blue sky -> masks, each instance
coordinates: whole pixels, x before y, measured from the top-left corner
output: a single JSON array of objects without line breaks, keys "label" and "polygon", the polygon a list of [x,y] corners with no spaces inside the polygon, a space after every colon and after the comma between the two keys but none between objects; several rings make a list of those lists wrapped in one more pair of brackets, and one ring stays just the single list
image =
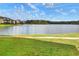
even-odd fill
[{"label": "blue sky", "polygon": [[26,20],[33,19],[35,20],[36,19],[50,20],[53,21],[66,21],[75,20],[79,20],[79,3],[0,3],[0,16],[8,17],[14,19]]}]

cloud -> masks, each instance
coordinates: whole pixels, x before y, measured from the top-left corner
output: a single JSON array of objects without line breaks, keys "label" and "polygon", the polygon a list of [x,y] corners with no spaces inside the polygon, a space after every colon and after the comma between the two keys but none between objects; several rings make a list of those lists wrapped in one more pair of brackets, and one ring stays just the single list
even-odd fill
[{"label": "cloud", "polygon": [[55,11],[63,15],[66,15],[69,14],[62,9],[56,9]]},{"label": "cloud", "polygon": [[24,11],[25,10],[23,5],[21,5],[21,11]]},{"label": "cloud", "polygon": [[46,15],[44,11],[41,11],[39,14],[42,16]]},{"label": "cloud", "polygon": [[14,10],[18,13],[21,13],[25,11],[24,7],[25,9],[24,5],[20,5],[18,8],[18,6],[14,6]]},{"label": "cloud", "polygon": [[14,9],[15,13],[20,13],[20,9],[16,6],[14,6]]},{"label": "cloud", "polygon": [[[15,13],[13,14],[15,14],[17,18],[22,18],[23,15],[26,15],[26,18],[29,19],[44,19],[46,14],[45,13],[45,12],[41,10],[37,7],[35,6],[37,5],[29,3],[24,5],[29,5],[27,6],[31,7],[32,11],[30,10],[25,10],[24,6],[22,5],[19,6],[21,7],[14,6],[15,10]],[[24,14],[23,12],[24,10]]]},{"label": "cloud", "polygon": [[[63,15],[68,15],[67,11],[66,13],[62,8],[60,9],[56,9],[55,11]],[[71,13],[77,13],[77,10],[76,9],[72,9],[68,12]]]},{"label": "cloud", "polygon": [[39,8],[38,8],[32,4],[30,3],[27,4],[32,8],[33,11],[39,11]]},{"label": "cloud", "polygon": [[27,4],[33,9],[37,9],[35,6],[30,3]]},{"label": "cloud", "polygon": [[72,9],[71,8],[70,13],[76,13],[78,11],[76,9]]},{"label": "cloud", "polygon": [[31,10],[30,13],[31,14],[33,19],[44,19],[45,15],[46,15],[44,11],[41,10],[34,5],[30,3],[27,4],[32,8],[32,12]]},{"label": "cloud", "polygon": [[50,8],[54,7],[54,3],[43,3],[41,4],[48,8]]}]

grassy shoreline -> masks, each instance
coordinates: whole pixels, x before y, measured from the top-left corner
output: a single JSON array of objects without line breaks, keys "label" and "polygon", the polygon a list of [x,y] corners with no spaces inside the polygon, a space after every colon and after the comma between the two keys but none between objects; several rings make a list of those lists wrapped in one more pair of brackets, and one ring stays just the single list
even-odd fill
[{"label": "grassy shoreline", "polygon": [[22,25],[24,24],[0,24],[0,28],[3,28],[13,26]]},{"label": "grassy shoreline", "polygon": [[79,33],[69,33],[65,34],[24,34],[14,35],[16,36],[20,36],[33,37],[79,37]]},{"label": "grassy shoreline", "polygon": [[58,39],[39,39],[41,38],[35,39],[23,38],[8,36],[0,36],[0,56],[79,56],[79,40],[72,40]]},{"label": "grassy shoreline", "polygon": [[0,28],[4,28],[9,26],[13,26],[13,24],[0,24]]},{"label": "grassy shoreline", "polygon": [[79,56],[79,52],[76,46],[79,46],[79,40],[65,40],[57,39],[59,40],[51,39],[53,40],[49,39],[33,39],[23,38],[9,37],[0,37],[0,56]]}]

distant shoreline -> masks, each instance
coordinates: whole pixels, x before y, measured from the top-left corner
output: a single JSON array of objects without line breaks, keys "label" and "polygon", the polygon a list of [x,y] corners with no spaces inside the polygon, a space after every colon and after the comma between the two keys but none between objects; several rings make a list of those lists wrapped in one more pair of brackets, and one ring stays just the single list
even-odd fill
[{"label": "distant shoreline", "polygon": [[43,20],[40,19],[39,21],[39,19],[35,20],[25,20],[21,21],[23,20],[17,20],[19,19],[15,20],[10,18],[0,16],[0,24],[79,24],[79,20],[75,21],[55,21]]},{"label": "distant shoreline", "polygon": [[[1,25],[55,25],[53,24],[0,24]],[[62,25],[79,25],[79,24],[59,24]],[[57,23],[56,25],[58,25]]]}]

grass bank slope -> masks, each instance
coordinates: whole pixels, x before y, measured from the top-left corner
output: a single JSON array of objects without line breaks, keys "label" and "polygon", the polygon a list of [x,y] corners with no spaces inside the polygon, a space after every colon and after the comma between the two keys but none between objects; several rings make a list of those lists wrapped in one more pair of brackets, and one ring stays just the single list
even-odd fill
[{"label": "grass bank slope", "polygon": [[76,49],[75,45],[71,45],[62,43],[60,43],[53,41],[49,42],[51,41],[45,41],[33,39],[23,38],[8,37],[6,37],[8,36],[4,37],[0,37],[0,56],[72,56],[79,55],[78,52],[77,47]]}]

